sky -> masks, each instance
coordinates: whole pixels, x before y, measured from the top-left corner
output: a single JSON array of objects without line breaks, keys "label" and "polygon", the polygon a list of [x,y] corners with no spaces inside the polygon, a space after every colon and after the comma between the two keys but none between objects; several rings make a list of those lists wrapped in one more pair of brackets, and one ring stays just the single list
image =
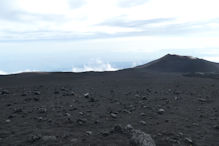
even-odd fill
[{"label": "sky", "polygon": [[0,74],[14,73],[28,71],[76,71],[76,72],[93,70],[100,71],[110,70],[112,71],[123,68],[136,66],[158,58],[168,53],[198,57],[212,61],[219,62],[219,0],[111,0],[0,0]]}]

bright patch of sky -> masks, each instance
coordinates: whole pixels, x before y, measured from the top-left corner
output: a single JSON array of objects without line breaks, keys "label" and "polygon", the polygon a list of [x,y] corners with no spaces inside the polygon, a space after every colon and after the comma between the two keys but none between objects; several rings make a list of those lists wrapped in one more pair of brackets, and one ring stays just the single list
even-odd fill
[{"label": "bright patch of sky", "polygon": [[[145,63],[168,53],[173,53],[203,58],[219,62],[219,17],[218,0],[118,0],[21,0],[1,0],[0,3],[0,66],[1,74],[8,72],[16,72],[20,70],[61,71],[70,71],[74,69],[81,70],[96,70],[112,70],[126,67],[130,67],[135,64]],[[92,60],[97,60],[96,65],[89,62]]]}]

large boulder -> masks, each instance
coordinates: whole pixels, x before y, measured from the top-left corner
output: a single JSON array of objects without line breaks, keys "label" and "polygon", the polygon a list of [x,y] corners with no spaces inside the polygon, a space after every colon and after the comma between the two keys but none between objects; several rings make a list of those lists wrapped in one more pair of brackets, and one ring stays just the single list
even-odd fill
[{"label": "large boulder", "polygon": [[150,135],[146,133],[142,132],[144,131],[134,129],[131,125],[127,125],[126,127],[126,131],[128,135],[130,138],[130,144],[133,146],[156,146],[155,142],[154,141]]}]

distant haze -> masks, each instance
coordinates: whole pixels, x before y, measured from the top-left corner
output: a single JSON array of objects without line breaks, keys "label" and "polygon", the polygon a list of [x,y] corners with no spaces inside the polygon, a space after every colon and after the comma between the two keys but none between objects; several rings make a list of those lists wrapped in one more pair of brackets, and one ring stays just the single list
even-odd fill
[{"label": "distant haze", "polygon": [[27,71],[86,71],[95,70],[100,71],[111,70],[111,71],[143,64],[163,56],[168,53],[193,56],[206,59],[212,61],[219,62],[219,17],[218,0],[134,0],[53,0],[0,0],[0,74],[13,73]]}]

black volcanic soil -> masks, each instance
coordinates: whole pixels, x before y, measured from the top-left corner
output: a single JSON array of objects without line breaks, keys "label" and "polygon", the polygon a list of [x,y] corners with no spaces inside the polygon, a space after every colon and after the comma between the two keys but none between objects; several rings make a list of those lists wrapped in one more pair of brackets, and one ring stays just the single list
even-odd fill
[{"label": "black volcanic soil", "polygon": [[[192,77],[187,77],[180,74],[163,73],[159,73],[137,70],[126,70],[117,72],[91,73],[28,73],[16,75],[4,76],[0,76],[0,144],[1,146],[56,145],[78,145],[82,146],[86,145],[115,146],[129,146],[129,139],[122,133],[112,130],[115,125],[120,125],[124,128],[127,124],[131,124],[134,128],[139,129],[151,135],[158,146],[219,146],[219,80],[215,79]],[[163,113],[157,111],[160,109],[165,109]],[[88,97],[83,94],[89,93]]]},{"label": "black volcanic soil", "polygon": [[215,72],[219,73],[219,63],[212,62],[202,59],[192,57],[188,56],[183,56],[171,54],[168,54],[163,57],[148,63],[144,65],[137,66],[137,68],[146,69],[154,71],[163,72],[180,72],[178,73],[187,72]]}]

